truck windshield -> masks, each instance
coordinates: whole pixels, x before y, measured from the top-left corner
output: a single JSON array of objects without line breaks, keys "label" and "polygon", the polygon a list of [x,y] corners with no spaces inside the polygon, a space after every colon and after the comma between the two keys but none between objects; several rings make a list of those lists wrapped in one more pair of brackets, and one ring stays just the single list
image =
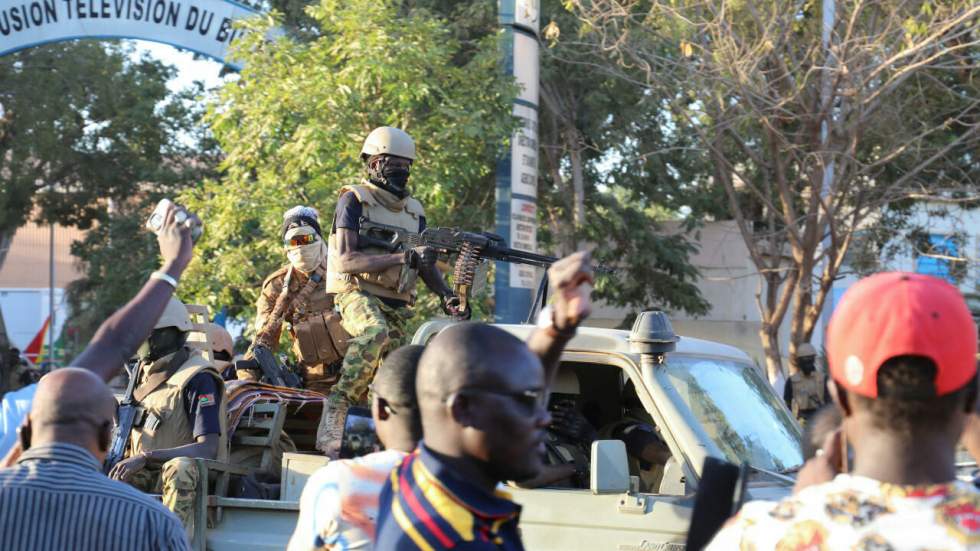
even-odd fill
[{"label": "truck windshield", "polygon": [[780,406],[778,399],[755,369],[750,365],[723,360],[685,356],[668,356],[666,368],[655,370],[663,385],[676,391],[677,408],[696,425],[700,425],[729,461],[736,464],[746,462],[755,467],[780,472],[797,467],[803,463],[800,432],[784,408]]}]

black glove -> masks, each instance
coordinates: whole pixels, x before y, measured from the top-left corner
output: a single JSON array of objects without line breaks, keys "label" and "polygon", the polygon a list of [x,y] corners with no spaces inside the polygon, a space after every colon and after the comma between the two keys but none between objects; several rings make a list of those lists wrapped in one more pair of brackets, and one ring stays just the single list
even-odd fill
[{"label": "black glove", "polygon": [[566,402],[560,402],[553,408],[551,413],[552,417],[551,430],[556,433],[567,437],[584,444],[589,444],[596,439],[597,435],[595,430],[584,416],[574,408],[573,404]]},{"label": "black glove", "polygon": [[420,270],[424,268],[430,267],[435,265],[437,258],[437,254],[434,248],[423,246],[419,246],[405,251],[405,264],[414,269]]}]

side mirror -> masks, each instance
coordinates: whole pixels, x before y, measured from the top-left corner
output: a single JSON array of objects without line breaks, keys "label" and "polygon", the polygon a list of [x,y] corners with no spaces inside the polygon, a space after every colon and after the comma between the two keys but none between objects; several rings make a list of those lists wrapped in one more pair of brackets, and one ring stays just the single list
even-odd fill
[{"label": "side mirror", "polygon": [[597,440],[592,443],[591,457],[590,489],[593,494],[614,494],[627,492],[630,488],[630,478],[627,454],[625,444],[619,440]]}]

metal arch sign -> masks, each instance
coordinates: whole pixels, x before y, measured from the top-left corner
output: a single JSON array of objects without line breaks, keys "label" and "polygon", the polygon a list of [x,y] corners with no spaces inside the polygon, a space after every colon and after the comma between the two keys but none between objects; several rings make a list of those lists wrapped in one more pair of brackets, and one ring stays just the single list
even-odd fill
[{"label": "metal arch sign", "polygon": [[235,67],[239,65],[227,58],[227,51],[231,41],[244,31],[232,27],[233,21],[258,14],[257,10],[230,0],[0,0],[0,56],[35,46],[53,42],[89,38],[125,38],[146,40],[164,43],[195,52]]}]

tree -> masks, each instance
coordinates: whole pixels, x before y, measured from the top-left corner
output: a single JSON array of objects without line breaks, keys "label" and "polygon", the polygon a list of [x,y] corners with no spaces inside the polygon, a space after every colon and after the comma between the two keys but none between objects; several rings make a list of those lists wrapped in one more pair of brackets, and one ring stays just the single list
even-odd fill
[{"label": "tree", "polygon": [[617,63],[596,65],[648,93],[665,98],[671,124],[694,136],[711,169],[697,185],[716,187],[724,193],[731,218],[736,221],[762,282],[757,298],[762,320],[761,332],[770,377],[782,370],[778,331],[786,315],[791,320],[790,355],[811,338],[829,291],[857,234],[875,223],[882,211],[910,200],[948,199],[976,193],[980,168],[976,154],[980,141],[980,93],[976,71],[980,33],[980,6],[971,0],[866,2],[837,2],[835,14],[824,22],[817,3],[785,0],[766,2],[631,0],[571,0],[590,32],[583,40],[598,54]]},{"label": "tree", "polygon": [[[195,133],[184,98],[172,98],[166,87],[174,69],[147,58],[133,59],[131,46],[85,41],[76,41],[39,46],[0,58],[0,155],[0,265],[15,231],[32,216],[42,222],[72,225],[85,229],[109,222],[111,205],[120,213],[152,186],[161,192],[175,189],[194,179],[206,162],[189,143]],[[99,313],[109,313],[123,301],[93,305],[86,298],[83,302]],[[132,277],[113,290],[121,292],[138,287],[138,281]],[[121,276],[125,272],[117,262],[115,273]],[[85,314],[80,307],[75,313]]]},{"label": "tree", "polygon": [[[215,308],[228,305],[230,314],[250,316],[263,279],[284,261],[278,233],[284,211],[298,203],[319,207],[325,231],[329,228],[339,188],[364,176],[358,150],[370,129],[387,124],[404,128],[415,137],[419,152],[409,186],[426,206],[429,223],[478,229],[492,225],[494,198],[492,168],[515,124],[509,110],[515,86],[497,70],[497,40],[494,35],[466,44],[455,38],[447,21],[424,9],[391,1],[327,0],[306,10],[317,27],[313,38],[284,37],[272,42],[261,39],[263,31],[279,21],[274,14],[248,24],[255,30],[236,45],[245,66],[238,80],[225,86],[206,117],[225,154],[222,177],[184,194],[188,206],[202,214],[207,228],[198,247],[198,260],[190,267],[184,286],[194,298]],[[434,306],[433,297],[422,296],[424,305]]]},{"label": "tree", "polygon": [[[539,201],[545,227],[541,240],[560,256],[594,243],[596,261],[619,266],[617,275],[602,278],[597,285],[597,296],[617,306],[644,307],[655,305],[701,314],[709,309],[694,282],[699,274],[687,258],[696,249],[683,234],[664,235],[659,222],[675,215],[675,209],[692,198],[677,192],[688,175],[700,169],[696,160],[686,153],[690,146],[689,137],[669,131],[660,121],[662,110],[654,98],[621,79],[594,71],[595,54],[575,41],[581,22],[557,0],[542,3],[542,21],[547,44],[541,54],[539,146],[542,169],[539,182]],[[656,149],[664,153],[650,156],[641,153]]]}]

